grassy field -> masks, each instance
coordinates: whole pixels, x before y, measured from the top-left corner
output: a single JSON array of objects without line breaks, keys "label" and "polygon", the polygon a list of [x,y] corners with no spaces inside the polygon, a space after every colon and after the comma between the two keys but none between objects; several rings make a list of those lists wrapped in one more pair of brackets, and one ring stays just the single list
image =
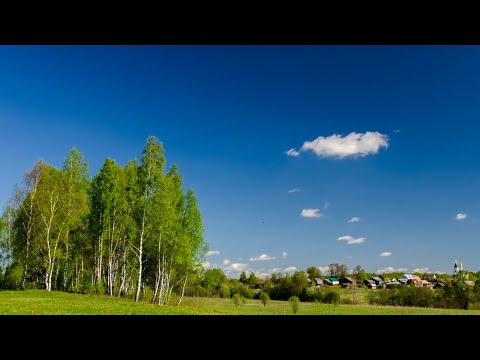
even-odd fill
[{"label": "grassy field", "polygon": [[[248,300],[246,304],[236,307],[230,299],[210,298],[184,298],[181,306],[160,306],[142,302],[136,303],[130,299],[111,298],[103,295],[88,295],[40,290],[28,290],[26,291],[0,291],[0,315],[24,314],[91,315],[107,315],[111,314],[126,315],[130,314],[147,315],[223,315],[288,315],[292,313],[288,302],[278,301],[272,301],[264,307],[259,300]],[[300,308],[299,315],[368,315],[480,315],[480,310],[462,310],[398,307],[371,306],[366,304],[352,305],[343,304],[334,306],[329,304],[317,303],[302,303]]]}]

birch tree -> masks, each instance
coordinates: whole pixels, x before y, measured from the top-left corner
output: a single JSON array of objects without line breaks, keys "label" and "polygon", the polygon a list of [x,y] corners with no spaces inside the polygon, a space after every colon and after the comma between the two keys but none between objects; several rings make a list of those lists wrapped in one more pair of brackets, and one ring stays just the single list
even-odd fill
[{"label": "birch tree", "polygon": [[136,290],[135,301],[138,302],[139,297],[142,285],[142,280],[144,260],[143,248],[145,241],[149,238],[153,220],[148,215],[150,214],[149,210],[152,205],[153,196],[159,189],[162,177],[164,177],[165,161],[163,145],[155,136],[149,136],[147,143],[143,150],[142,163],[139,168],[137,177],[139,194],[136,203],[136,208],[134,214],[135,220],[137,225],[138,233],[136,244],[133,244],[133,250],[137,257],[138,261],[138,275],[136,285]]}]

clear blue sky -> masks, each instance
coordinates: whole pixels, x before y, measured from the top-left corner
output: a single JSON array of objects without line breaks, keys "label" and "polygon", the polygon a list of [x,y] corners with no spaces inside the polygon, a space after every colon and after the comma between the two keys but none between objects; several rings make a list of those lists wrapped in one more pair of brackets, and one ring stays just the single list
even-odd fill
[{"label": "clear blue sky", "polygon": [[[88,161],[91,175],[95,174],[108,155],[123,165],[131,158],[139,158],[148,135],[155,135],[164,143],[168,164],[178,163],[186,188],[195,188],[212,254],[207,258],[209,265],[221,267],[231,276],[239,276],[235,270],[257,271],[257,275],[344,262],[351,270],[358,264],[371,273],[389,267],[411,271],[419,268],[452,273],[455,258],[469,271],[480,270],[480,146],[480,46],[0,46],[0,115],[1,147],[0,204],[4,205],[22,176],[39,158],[59,167],[71,147],[77,147]],[[347,222],[357,216],[359,222]]]}]

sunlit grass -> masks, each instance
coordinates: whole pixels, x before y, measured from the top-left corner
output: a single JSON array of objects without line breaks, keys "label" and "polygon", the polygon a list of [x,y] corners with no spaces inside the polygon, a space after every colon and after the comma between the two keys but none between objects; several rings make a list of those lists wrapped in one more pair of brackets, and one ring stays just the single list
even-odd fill
[{"label": "sunlit grass", "polygon": [[[231,299],[185,297],[180,306],[160,306],[141,301],[136,303],[131,299],[125,299],[100,295],[90,295],[40,290],[28,290],[26,291],[0,291],[0,315],[30,314],[46,315],[50,314],[63,315],[163,315],[213,315],[217,314],[240,315],[289,315],[293,313],[288,302],[284,301],[271,301],[265,306],[258,300],[250,300],[236,307]],[[354,305],[341,304],[337,305],[318,303],[301,303],[298,315],[436,315],[480,315],[480,310],[467,310],[402,307],[373,306],[364,304]]]}]

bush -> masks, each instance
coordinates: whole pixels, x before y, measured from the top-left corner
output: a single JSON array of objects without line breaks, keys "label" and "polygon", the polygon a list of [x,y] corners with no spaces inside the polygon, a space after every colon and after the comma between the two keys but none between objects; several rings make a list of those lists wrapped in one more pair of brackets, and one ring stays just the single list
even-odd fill
[{"label": "bush", "polygon": [[297,314],[300,309],[301,302],[300,301],[299,297],[295,296],[293,296],[289,298],[290,305],[292,310],[294,314]]},{"label": "bush", "polygon": [[306,302],[318,302],[322,301],[322,295],[321,291],[313,287],[308,287],[303,289],[302,295],[300,296],[300,300]]},{"label": "bush", "polygon": [[230,298],[231,296],[231,290],[229,285],[225,283],[222,283],[220,286],[219,293],[221,298]]},{"label": "bush", "polygon": [[241,297],[242,298],[240,294],[239,293],[235,293],[232,297],[232,300],[235,306],[239,306],[241,301]]},{"label": "bush", "polygon": [[22,265],[18,262],[14,262],[9,266],[7,267],[3,280],[3,288],[13,290],[20,289],[23,277],[23,269]]},{"label": "bush", "polygon": [[324,303],[333,304],[331,303],[336,304],[340,302],[340,295],[335,291],[328,291],[323,297],[323,301]]},{"label": "bush", "polygon": [[265,292],[261,291],[258,296],[259,296],[260,301],[261,301],[265,308],[266,304],[270,301],[270,299],[269,295]]}]

